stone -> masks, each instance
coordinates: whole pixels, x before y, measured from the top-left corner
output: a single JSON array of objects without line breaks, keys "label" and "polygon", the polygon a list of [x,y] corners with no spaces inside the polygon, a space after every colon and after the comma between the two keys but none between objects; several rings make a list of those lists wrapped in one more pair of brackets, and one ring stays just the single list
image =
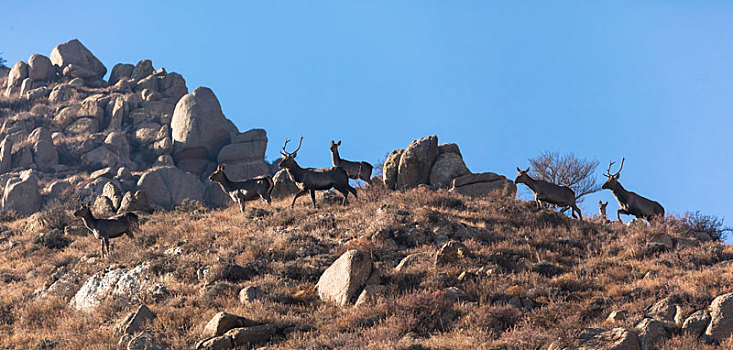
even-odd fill
[{"label": "stone", "polygon": [[640,350],[640,345],[637,335],[633,332],[623,328],[615,328],[610,330],[596,329],[584,329],[580,336],[581,340],[576,349],[583,350]]},{"label": "stone", "polygon": [[662,235],[657,235],[651,238],[649,241],[650,244],[660,244],[664,246],[667,250],[672,250],[674,246],[673,243],[672,237],[668,234],[660,234]]},{"label": "stone", "polygon": [[546,277],[553,277],[564,273],[564,269],[560,267],[545,261],[541,261],[532,265],[532,271],[537,273]]},{"label": "stone", "polygon": [[669,298],[669,297],[661,300],[646,308],[645,313],[645,317],[659,320],[667,324],[672,325],[676,325],[676,318],[682,318],[677,316],[682,313],[682,309],[678,304],[676,298]]},{"label": "stone", "polygon": [[438,156],[430,171],[430,185],[438,187],[448,187],[453,179],[462,176],[470,174],[470,172],[466,166],[461,156],[455,153],[450,152],[438,155]]},{"label": "stone", "polygon": [[11,164],[11,168],[18,169],[29,169],[34,165],[33,160],[32,149],[25,147],[21,147],[11,156],[12,160]]},{"label": "stone", "polygon": [[374,304],[377,300],[382,294],[386,288],[382,285],[366,285],[355,302],[355,306],[358,306]]},{"label": "stone", "polygon": [[20,61],[13,65],[8,75],[7,86],[21,86],[22,82],[27,78],[28,78],[29,68],[28,64],[22,61]]},{"label": "stone", "polygon": [[[453,179],[451,186],[450,191],[461,194],[473,197],[485,196],[494,193],[500,194],[512,198],[516,195],[516,185],[513,181],[509,180],[502,176],[492,173],[485,173],[481,174],[472,174],[463,176]],[[490,181],[479,181],[485,179],[493,179]]]},{"label": "stone", "polygon": [[204,335],[207,337],[215,337],[220,336],[232,329],[237,328],[254,326],[258,323],[240,316],[225,312],[218,312],[206,325],[204,329]]},{"label": "stone", "polygon": [[127,64],[117,63],[113,68],[110,74],[108,82],[110,85],[114,85],[118,82],[123,79],[128,79],[130,78],[135,67],[131,64]]},{"label": "stone", "polygon": [[102,195],[110,200],[112,204],[113,208],[115,208],[115,212],[120,205],[122,200],[122,194],[120,189],[114,182],[109,182],[104,185]]},{"label": "stone", "polygon": [[86,135],[95,133],[99,131],[99,120],[92,118],[79,118],[66,128],[65,133],[72,136],[79,135]]},{"label": "stone", "polygon": [[696,338],[700,337],[706,329],[710,323],[711,317],[709,313],[705,310],[700,310],[695,312],[685,319],[682,325],[681,330],[681,334],[691,335]]},{"label": "stone", "polygon": [[5,136],[0,144],[0,174],[7,173],[11,169],[12,163],[12,143],[10,137]]},{"label": "stone", "polygon": [[402,259],[395,268],[395,272],[400,272],[404,271],[411,266],[417,265],[417,264],[428,261],[429,259],[428,255],[424,253],[414,253],[416,254],[411,254]]},{"label": "stone", "polygon": [[107,218],[115,215],[116,211],[110,199],[104,196],[98,196],[95,200],[91,207],[92,214],[97,218]]},{"label": "stone", "polygon": [[63,69],[72,64],[77,65],[81,68],[94,72],[97,78],[103,77],[107,71],[106,67],[77,39],[73,39],[54,48],[50,55],[50,59],[53,64]]},{"label": "stone", "polygon": [[461,243],[457,241],[451,240],[441,246],[436,254],[435,259],[435,265],[442,265],[450,263],[456,262],[466,257],[470,254],[467,247]]},{"label": "stone", "polygon": [[612,311],[609,315],[606,320],[612,322],[618,322],[625,321],[628,317],[628,311],[624,310],[615,310],[617,311]]},{"label": "stone", "polygon": [[49,95],[51,91],[47,86],[43,86],[30,90],[25,93],[25,97],[30,100],[36,99],[49,96]]},{"label": "stone", "polygon": [[226,164],[242,162],[247,162],[258,161],[263,162],[267,143],[262,141],[258,142],[237,143],[224,146],[218,154],[217,159],[220,164]]},{"label": "stone", "polygon": [[729,293],[718,296],[714,299],[709,308],[711,320],[705,332],[707,338],[716,342],[720,342],[730,337],[733,332],[733,293]]},{"label": "stone", "polygon": [[147,101],[157,101],[161,99],[162,95],[157,91],[146,88],[141,91],[141,96],[142,100]]},{"label": "stone", "polygon": [[366,283],[372,272],[372,261],[368,254],[357,250],[349,250],[339,257],[321,276],[316,286],[319,296],[323,301],[333,303],[340,306],[344,306],[352,302],[352,300]]},{"label": "stone", "polygon": [[403,189],[416,187],[421,184],[429,184],[430,171],[438,154],[437,141],[437,136],[427,136],[414,141],[406,148],[400,159],[398,170],[396,188]]},{"label": "stone", "polygon": [[42,55],[36,54],[32,54],[28,60],[29,70],[29,77],[34,81],[40,81],[49,82],[54,80],[56,72],[55,68],[48,57]]},{"label": "stone", "polygon": [[208,350],[224,350],[233,349],[234,347],[232,340],[230,336],[220,336],[206,339],[196,344],[195,349]]},{"label": "stone", "polygon": [[239,299],[241,304],[249,304],[256,301],[261,299],[264,297],[264,293],[259,287],[253,286],[248,286],[241,289],[239,293]]},{"label": "stone", "polygon": [[462,157],[462,155],[459,148],[457,144],[453,143],[446,143],[438,146],[438,153],[439,155],[448,153],[452,153],[456,154],[461,157]]},{"label": "stone", "polygon": [[271,338],[277,331],[277,327],[271,324],[263,324],[263,325],[235,328],[228,331],[225,335],[230,337],[234,346],[238,347],[242,347],[263,342]]},{"label": "stone", "polygon": [[162,344],[158,343],[151,334],[147,332],[140,333],[136,336],[132,337],[127,346],[127,350],[164,350],[165,348]]},{"label": "stone", "polygon": [[20,178],[10,178],[5,185],[2,200],[2,208],[6,211],[14,211],[18,214],[24,216],[28,216],[36,212],[40,209],[41,201],[40,191],[38,185],[39,178],[33,172],[27,171],[22,174]]},{"label": "stone", "polygon": [[129,158],[130,154],[130,145],[127,137],[125,133],[121,132],[112,132],[107,135],[104,141],[105,146],[113,153],[122,158]]},{"label": "stone", "polygon": [[48,187],[46,192],[48,196],[52,198],[56,198],[60,197],[62,193],[71,187],[71,183],[69,181],[63,180],[58,180],[53,182],[48,186]]},{"label": "stone", "polygon": [[77,90],[73,86],[66,84],[61,84],[56,86],[52,89],[48,99],[52,103],[58,103],[75,99],[77,98],[78,94]]},{"label": "stone", "polygon": [[153,166],[175,166],[175,163],[171,155],[166,154],[164,155],[160,155],[156,160]]},{"label": "stone", "polygon": [[231,136],[237,132],[236,127],[223,114],[218,100],[211,90],[200,86],[193,92],[182,97],[176,105],[171,122],[171,129],[174,151],[173,156],[177,164],[179,159],[189,159],[193,157],[182,157],[185,151],[192,151],[201,156],[195,158],[215,159],[222,147],[230,142]]},{"label": "stone", "polygon": [[273,180],[274,184],[273,189],[271,193],[271,198],[283,198],[290,197],[300,191],[300,189],[297,185],[292,179],[287,169],[281,169],[273,176]]},{"label": "stone", "polygon": [[78,310],[88,310],[95,307],[101,303],[115,286],[120,277],[125,273],[124,269],[116,265],[114,265],[106,271],[95,274],[88,279],[76,293],[70,302],[71,307]]},{"label": "stone", "polygon": [[146,59],[140,61],[136,64],[131,72],[130,77],[136,82],[142,79],[151,75],[154,71],[151,60]]},{"label": "stone", "polygon": [[[137,92],[141,92],[145,90],[153,91],[157,92],[158,88],[158,79],[154,75],[150,75],[138,81],[133,89],[133,90]],[[143,97],[142,93],[140,97]]]},{"label": "stone", "polygon": [[151,281],[150,262],[148,261],[140,264],[131,269],[125,271],[120,276],[111,292],[111,295],[116,296],[132,297],[137,295],[148,287],[154,283]]},{"label": "stone", "polygon": [[655,319],[645,318],[635,328],[639,330],[638,338],[642,349],[653,349],[658,344],[670,337],[666,330],[664,322]]},{"label": "stone", "polygon": [[139,190],[134,193],[128,191],[123,197],[120,206],[118,210],[118,214],[137,211],[148,213],[153,213],[153,208],[149,204],[146,192]]},{"label": "stone", "polygon": [[163,95],[165,97],[171,99],[174,103],[178,101],[181,97],[188,93],[188,89],[186,83],[184,79],[179,73],[172,72],[164,76],[166,77],[159,82],[159,90]]},{"label": "stone", "polygon": [[134,311],[129,313],[125,318],[121,320],[117,327],[117,332],[125,334],[134,334],[142,330],[146,323],[147,324],[152,323],[156,316],[146,305],[141,305]]},{"label": "stone", "polygon": [[57,151],[49,137],[49,140],[42,140],[35,143],[33,147],[33,158],[34,162],[41,171],[49,172],[53,172],[57,165],[58,165],[59,159]]},{"label": "stone", "polygon": [[32,79],[28,78],[27,78],[23,80],[21,86],[19,93],[20,97],[24,95],[33,88],[33,83]]},{"label": "stone", "polygon": [[147,195],[151,205],[155,205],[167,209],[173,208],[178,205],[185,199],[203,201],[205,192],[203,184],[197,176],[174,167],[166,166],[148,170],[141,176],[137,184]]},{"label": "stone", "polygon": [[33,144],[40,141],[52,141],[51,132],[47,129],[43,127],[38,127],[33,130],[30,134],[27,139],[29,143]]},{"label": "stone", "polygon": [[393,150],[388,156],[385,161],[383,165],[383,180],[386,187],[395,191],[397,183],[397,177],[399,165],[400,160],[405,150],[400,149],[398,150]]},{"label": "stone", "polygon": [[105,146],[100,146],[82,155],[81,158],[82,162],[87,169],[94,170],[107,167],[116,168],[122,166],[133,166],[130,160],[119,156],[115,153]]},{"label": "stone", "polygon": [[70,82],[70,85],[82,87],[86,84],[86,79],[92,80],[99,77],[96,75],[98,74],[93,71],[74,64],[70,64],[62,69],[62,75],[68,78],[81,79],[74,83]]},{"label": "stone", "polygon": [[109,121],[108,129],[115,130],[121,130],[124,120],[124,119],[127,114],[128,106],[123,97],[117,97],[107,105],[105,112],[106,117]]}]

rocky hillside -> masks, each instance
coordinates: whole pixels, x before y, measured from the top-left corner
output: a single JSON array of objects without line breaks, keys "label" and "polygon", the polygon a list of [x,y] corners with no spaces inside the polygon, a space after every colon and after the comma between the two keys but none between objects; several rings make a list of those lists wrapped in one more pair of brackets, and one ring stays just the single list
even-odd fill
[{"label": "rocky hillside", "polygon": [[[719,241],[724,229],[717,219],[698,214],[626,225],[590,217],[584,222],[515,199],[516,184],[495,173],[471,174],[456,144],[439,144],[435,135],[419,139],[390,154],[383,167],[381,180],[357,189],[360,197],[344,208],[334,192],[319,193],[317,209],[305,198],[290,209],[290,194],[297,190],[286,172],[275,173],[274,203],[252,202],[244,213],[231,206],[227,195],[207,178],[220,163],[233,180],[274,173],[274,165],[265,163],[266,131],[257,128],[243,133],[224,115],[213,91],[200,87],[190,93],[181,75],[154,68],[151,61],[115,65],[105,82],[107,68],[76,39],[55,47],[49,56],[35,55],[0,74],[5,97],[0,97],[0,183],[2,195],[0,222],[0,349],[229,349],[233,348],[312,349],[359,348],[398,349],[733,349],[733,249]],[[95,215],[108,216],[132,210],[140,214],[140,228],[133,238],[114,238],[110,257],[100,257],[100,244],[72,214],[82,201],[92,201]]]},{"label": "rocky hillside", "polygon": [[209,88],[199,87],[190,93],[183,77],[177,73],[155,68],[150,60],[141,60],[136,65],[119,63],[114,66],[107,81],[102,80],[108,69],[77,39],[54,47],[49,57],[34,53],[26,62],[16,62],[2,81],[5,96],[0,99],[0,141],[0,183],[3,188],[2,210],[20,215],[30,215],[55,199],[66,200],[60,195],[68,188],[80,189],[85,200],[95,200],[109,182],[118,197],[113,211],[123,211],[129,208],[118,208],[124,196],[129,197],[127,203],[142,201],[140,205],[160,209],[173,208],[186,198],[203,202],[214,207],[227,206],[229,199],[219,187],[207,179],[218,163],[227,163],[226,173],[233,181],[270,173],[269,165],[264,162],[267,139],[264,129],[254,129],[243,133],[223,114],[218,100]]}]

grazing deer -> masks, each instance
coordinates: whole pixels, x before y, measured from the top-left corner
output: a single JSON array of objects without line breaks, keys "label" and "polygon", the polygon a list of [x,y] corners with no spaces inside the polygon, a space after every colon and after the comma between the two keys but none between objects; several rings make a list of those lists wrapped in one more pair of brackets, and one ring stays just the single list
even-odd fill
[{"label": "grazing deer", "polygon": [[[533,179],[528,175],[529,167],[525,170],[521,170],[517,166],[518,174],[514,182],[517,184],[522,183],[528,186],[535,196],[535,200],[539,208],[543,207],[542,202],[546,202],[552,204],[565,208],[569,207],[572,208],[572,216],[582,221],[582,215],[580,210],[576,204],[576,199],[574,191],[568,187],[564,186],[560,186],[543,180],[537,180]],[[575,215],[576,211],[578,216]]]},{"label": "grazing deer", "polygon": [[600,187],[603,189],[610,189],[616,198],[621,208],[617,212],[617,219],[621,223],[620,214],[633,215],[637,218],[649,220],[654,217],[659,216],[664,217],[664,208],[656,201],[650,200],[635,193],[624,189],[622,185],[618,182],[625,158],[622,158],[622,162],[618,171],[614,174],[610,174],[611,166],[616,162],[610,162],[608,169],[603,175],[609,179]]},{"label": "grazing deer", "polygon": [[221,187],[240,207],[240,211],[244,212],[245,206],[245,202],[260,198],[264,200],[270,205],[271,199],[270,194],[274,186],[272,178],[268,176],[261,176],[239,182],[231,181],[224,172],[225,164],[220,164],[209,179],[218,183]]},{"label": "grazing deer", "polygon": [[81,218],[86,228],[91,231],[95,238],[99,239],[101,243],[101,253],[103,258],[106,252],[109,257],[110,249],[109,239],[119,237],[125,234],[133,239],[133,232],[137,230],[139,226],[138,217],[135,213],[130,212],[118,215],[108,218],[95,218],[91,211],[88,203],[73,213],[74,216]]},{"label": "grazing deer", "polygon": [[358,197],[355,189],[349,185],[349,179],[345,170],[340,167],[336,167],[320,169],[306,168],[301,168],[295,160],[297,153],[301,146],[303,137],[301,136],[299,144],[296,150],[290,153],[286,152],[286,147],[289,140],[286,140],[281,152],[282,159],[278,166],[288,170],[293,180],[301,190],[295,195],[291,204],[291,209],[299,197],[309,192],[311,197],[314,208],[316,208],[315,193],[316,190],[326,190],[334,188],[344,196],[343,205],[348,204],[348,194],[351,193],[356,197]]},{"label": "grazing deer", "polygon": [[606,209],[608,204],[608,200],[604,203],[603,201],[599,201],[599,210],[600,218],[601,222],[606,222],[610,221],[607,218],[607,213]]},{"label": "grazing deer", "polygon": [[341,145],[341,141],[335,143],[332,139],[330,148],[332,156],[332,162],[335,167],[342,167],[346,172],[349,178],[357,180],[361,179],[367,183],[371,184],[372,165],[364,161],[357,162],[341,159],[337,148]]}]

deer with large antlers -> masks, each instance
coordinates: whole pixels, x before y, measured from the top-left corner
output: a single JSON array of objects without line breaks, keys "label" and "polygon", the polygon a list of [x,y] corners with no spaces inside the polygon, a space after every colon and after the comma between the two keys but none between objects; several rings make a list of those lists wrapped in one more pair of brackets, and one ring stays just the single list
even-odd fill
[{"label": "deer with large antlers", "polygon": [[137,230],[139,225],[138,217],[135,213],[129,212],[108,218],[95,218],[91,211],[88,202],[72,214],[80,218],[86,227],[101,243],[101,255],[105,256],[105,248],[108,258],[110,251],[110,239],[119,237],[125,234],[133,239],[133,232]]},{"label": "deer with large antlers", "polygon": [[616,162],[610,162],[608,169],[603,174],[608,180],[600,187],[603,189],[610,189],[621,207],[617,212],[617,219],[621,223],[620,214],[633,215],[638,218],[648,220],[654,217],[664,217],[665,213],[664,209],[660,203],[650,200],[635,193],[624,189],[622,185],[618,182],[625,158],[624,156],[618,171],[613,174],[610,173],[611,167]]},{"label": "deer with large antlers", "polygon": [[270,194],[274,186],[272,178],[268,176],[261,176],[243,181],[231,181],[224,172],[225,164],[219,164],[215,172],[208,178],[212,181],[218,182],[220,186],[239,206],[242,213],[245,209],[245,202],[260,198],[264,200],[269,204],[271,200]]},{"label": "deer with large antlers", "polygon": [[542,202],[553,204],[563,208],[572,208],[572,216],[582,221],[583,219],[580,209],[577,207],[575,194],[573,190],[566,186],[562,186],[542,180],[535,180],[528,175],[529,169],[523,170],[517,167],[518,174],[514,182],[517,184],[522,183],[528,186],[534,195],[538,208],[543,208]]},{"label": "deer with large antlers", "polygon": [[371,185],[371,176],[373,168],[372,165],[367,162],[363,161],[358,162],[346,160],[341,158],[338,149],[341,144],[341,141],[335,142],[332,139],[330,148],[332,156],[332,162],[335,167],[342,167],[346,172],[349,178],[357,180],[361,179]]},{"label": "deer with large antlers", "polygon": [[343,205],[348,204],[348,194],[352,193],[354,197],[358,197],[355,189],[349,185],[349,178],[345,170],[340,167],[325,168],[321,169],[307,168],[301,168],[294,159],[302,145],[303,136],[301,136],[299,144],[296,150],[292,152],[287,152],[286,147],[290,140],[286,140],[281,152],[282,159],[278,166],[288,170],[292,179],[301,190],[295,195],[291,204],[291,209],[299,197],[310,192],[311,197],[314,208],[316,208],[315,193],[316,190],[326,190],[334,188],[344,196]]}]

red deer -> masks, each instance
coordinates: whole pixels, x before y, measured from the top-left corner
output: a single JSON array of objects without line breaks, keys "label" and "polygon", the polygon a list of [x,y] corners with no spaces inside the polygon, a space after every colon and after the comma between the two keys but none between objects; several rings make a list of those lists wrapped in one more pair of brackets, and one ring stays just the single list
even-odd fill
[{"label": "red deer", "polygon": [[[582,221],[582,215],[580,210],[576,204],[576,199],[574,191],[568,187],[564,186],[560,186],[543,180],[537,180],[533,179],[527,174],[530,168],[529,167],[525,170],[521,170],[517,166],[518,174],[514,182],[517,184],[522,183],[528,186],[535,196],[535,200],[539,208],[543,207],[542,202],[544,202],[557,205],[564,208],[568,207],[572,208],[572,216]],[[578,215],[576,216],[576,211]]]},{"label": "red deer", "polygon": [[608,200],[604,203],[603,201],[599,201],[599,208],[600,220],[603,222],[607,222],[610,220],[607,220],[607,213],[606,209],[608,204]]},{"label": "red deer", "polygon": [[289,140],[286,140],[281,152],[282,159],[278,166],[288,170],[293,180],[301,190],[295,195],[291,204],[291,209],[299,197],[309,192],[311,196],[313,207],[316,208],[315,193],[316,190],[326,190],[334,188],[344,196],[343,205],[348,204],[348,194],[351,193],[356,197],[358,197],[355,189],[349,185],[349,179],[345,170],[340,167],[336,167],[320,169],[308,168],[301,168],[295,160],[298,151],[302,145],[302,135],[297,149],[289,154],[285,149]]},{"label": "red deer", "polygon": [[272,178],[268,176],[261,176],[243,181],[231,181],[224,172],[225,164],[220,164],[209,179],[218,183],[224,191],[231,197],[233,201],[239,204],[241,213],[245,210],[245,202],[260,198],[264,200],[269,204],[271,200],[270,194],[274,186]]},{"label": "red deer", "polygon": [[86,228],[91,231],[95,238],[99,239],[101,243],[101,253],[104,258],[106,248],[107,257],[109,256],[110,248],[109,239],[120,237],[124,234],[133,239],[133,232],[137,230],[139,225],[138,216],[134,213],[130,212],[118,215],[108,218],[95,218],[89,207],[89,202],[73,213],[74,216],[81,218]]},{"label": "red deer", "polygon": [[624,189],[622,185],[618,182],[625,158],[622,158],[622,162],[618,171],[614,174],[610,174],[611,166],[616,162],[610,162],[608,169],[603,175],[609,179],[600,187],[603,189],[610,189],[621,207],[617,212],[617,219],[621,223],[620,214],[633,215],[637,218],[649,220],[654,217],[659,216],[664,217],[664,208],[656,201],[650,200],[635,193]]},{"label": "red deer", "polygon": [[367,183],[371,184],[372,165],[363,161],[357,162],[341,159],[338,149],[342,142],[335,143],[332,139],[330,148],[332,156],[332,162],[335,167],[342,167],[346,172],[349,178],[357,180],[361,179]]}]

